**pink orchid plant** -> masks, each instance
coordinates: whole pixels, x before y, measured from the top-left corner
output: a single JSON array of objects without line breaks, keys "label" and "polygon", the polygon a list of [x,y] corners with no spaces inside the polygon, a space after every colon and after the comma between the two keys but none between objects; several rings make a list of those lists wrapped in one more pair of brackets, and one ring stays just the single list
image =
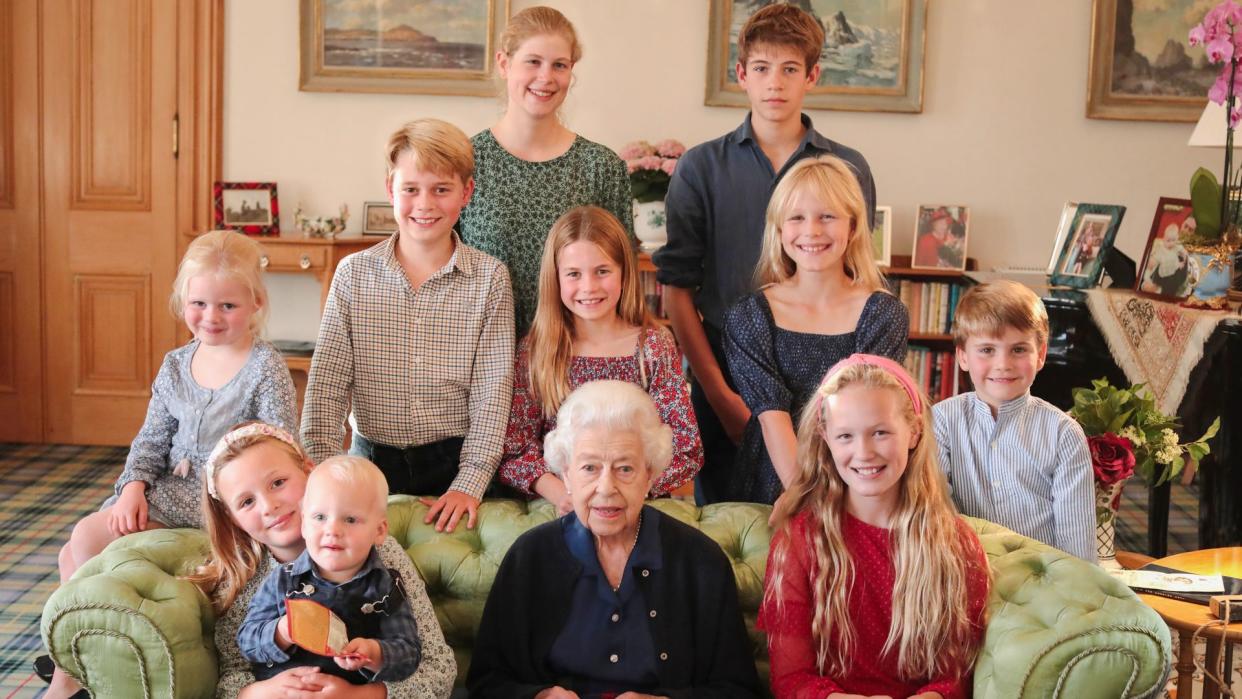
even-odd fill
[{"label": "pink orchid plant", "polygon": [[1237,98],[1242,92],[1238,69],[1242,56],[1242,8],[1235,0],[1224,0],[1206,13],[1202,22],[1191,29],[1187,40],[1190,46],[1204,46],[1208,61],[1213,64],[1222,64],[1221,72],[1207,94],[1210,101],[1224,106],[1227,114],[1225,160],[1222,180],[1218,180],[1213,173],[1205,168],[1200,168],[1192,175],[1190,185],[1192,204],[1196,225],[1196,237],[1208,242],[1218,239],[1226,231],[1234,227],[1238,216],[1237,203],[1231,204],[1231,198],[1224,195],[1227,187],[1232,189],[1242,184],[1242,173],[1233,173],[1232,158],[1234,129],[1242,118],[1242,109]]},{"label": "pink orchid plant", "polygon": [[632,195],[635,200],[641,203],[663,200],[667,194],[669,183],[674,172],[679,158],[685,153],[686,149],[682,143],[671,138],[652,144],[646,141],[637,141],[629,143],[619,151],[620,157],[625,161],[631,184]]}]

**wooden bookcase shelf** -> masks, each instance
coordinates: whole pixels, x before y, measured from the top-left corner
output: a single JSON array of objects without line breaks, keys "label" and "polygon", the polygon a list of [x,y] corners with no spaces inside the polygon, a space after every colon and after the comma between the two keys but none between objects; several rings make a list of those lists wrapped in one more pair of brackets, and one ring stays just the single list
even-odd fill
[{"label": "wooden bookcase shelf", "polygon": [[[959,293],[953,287],[965,287],[972,283],[963,270],[910,267],[910,256],[894,255],[890,266],[880,268],[888,279],[892,290],[907,304],[911,322],[906,366],[934,401],[957,393],[969,386],[969,378],[957,369],[952,335],[948,332]],[[978,267],[974,258],[967,258],[966,270],[973,270]],[[910,286],[903,294],[899,287],[910,284],[918,286],[917,295]],[[926,294],[932,294],[932,304],[924,303]],[[935,321],[922,321],[923,314],[929,314]],[[952,385],[945,385],[946,376],[952,381]]]}]

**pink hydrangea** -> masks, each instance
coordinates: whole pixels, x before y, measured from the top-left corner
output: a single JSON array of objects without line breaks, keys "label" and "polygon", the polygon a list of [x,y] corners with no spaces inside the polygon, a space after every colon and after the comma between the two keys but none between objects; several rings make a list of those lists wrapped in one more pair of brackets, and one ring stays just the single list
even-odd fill
[{"label": "pink hydrangea", "polygon": [[662,160],[659,156],[651,155],[639,159],[638,164],[638,168],[644,170],[658,170],[661,168]]},{"label": "pink hydrangea", "polygon": [[684,145],[675,139],[666,139],[655,144],[655,152],[662,157],[675,159],[680,157],[685,153],[686,149]]},{"label": "pink hydrangea", "polygon": [[662,161],[660,168],[663,172],[671,177],[673,174],[678,162],[676,158],[667,158]]},{"label": "pink hydrangea", "polygon": [[628,144],[619,151],[619,156],[624,160],[629,161],[655,155],[657,151],[647,141],[636,141]]},{"label": "pink hydrangea", "polygon": [[636,158],[624,160],[626,164],[627,170],[627,174],[632,174],[638,170],[639,168],[640,159]]}]

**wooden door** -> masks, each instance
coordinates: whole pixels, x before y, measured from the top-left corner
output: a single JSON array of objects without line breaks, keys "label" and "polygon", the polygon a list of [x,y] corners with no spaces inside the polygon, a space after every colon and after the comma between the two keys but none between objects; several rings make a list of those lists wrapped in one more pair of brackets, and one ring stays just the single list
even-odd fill
[{"label": "wooden door", "polygon": [[175,345],[176,324],[166,304],[177,264],[177,163],[174,154],[174,120],[177,114],[178,3],[165,0],[43,0],[40,8],[44,205],[43,216],[44,297],[45,442],[125,445],[140,426],[148,403],[150,384],[164,353]]},{"label": "wooden door", "polygon": [[38,69],[37,0],[0,0],[0,441],[38,441],[42,434],[42,381],[41,336],[39,187]]}]

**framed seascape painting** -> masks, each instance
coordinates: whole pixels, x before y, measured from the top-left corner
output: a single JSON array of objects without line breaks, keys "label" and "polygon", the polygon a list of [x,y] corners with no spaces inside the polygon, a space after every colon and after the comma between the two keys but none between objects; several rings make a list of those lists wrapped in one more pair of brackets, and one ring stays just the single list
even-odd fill
[{"label": "framed seascape painting", "polygon": [[1125,206],[1089,204],[1078,204],[1070,226],[1070,232],[1062,246],[1055,268],[1050,278],[1050,284],[1080,289],[1092,288],[1098,285],[1103,269],[1103,260],[1113,246],[1114,240],[1125,212]]},{"label": "framed seascape painting", "polygon": [[1196,225],[1189,199],[1161,197],[1158,202],[1136,282],[1136,291],[1144,295],[1172,302],[1184,301],[1190,294],[1198,277],[1197,263],[1182,245],[1181,239],[1194,232]]},{"label": "framed seascape painting", "polygon": [[497,41],[509,14],[509,0],[300,0],[300,89],[304,91],[363,92],[491,96],[497,92],[492,78]]},{"label": "framed seascape painting", "polygon": [[1196,122],[1203,111],[1208,90],[1213,84],[1219,69],[1206,63],[1203,47],[1189,47],[1188,33],[1216,2],[1207,0],[1093,0],[1091,43],[1088,83],[1087,116],[1092,118],[1138,120]]},{"label": "framed seascape painting", "polygon": [[238,230],[248,234],[271,235],[279,235],[279,213],[276,184],[271,182],[216,182],[213,187],[214,211],[214,228],[220,229]]},{"label": "framed seascape painting", "polygon": [[392,203],[387,201],[370,201],[364,203],[363,228],[363,234],[385,235],[397,231],[398,227]]},{"label": "framed seascape painting", "polygon": [[875,213],[875,224],[871,231],[873,253],[877,264],[881,266],[891,266],[892,206],[876,206]]},{"label": "framed seascape painting", "polygon": [[924,206],[919,206],[911,264],[911,268],[952,269],[962,271],[966,269],[968,231],[969,227],[969,207],[954,205]]},{"label": "framed seascape painting", "polygon": [[759,9],[776,1],[786,1],[812,14],[825,30],[825,43],[819,59],[820,75],[816,85],[807,92],[804,108],[862,111],[922,112],[924,58],[927,0],[710,0],[706,95],[705,105],[749,107],[747,96],[738,83],[736,71],[738,33],[748,18]]}]

